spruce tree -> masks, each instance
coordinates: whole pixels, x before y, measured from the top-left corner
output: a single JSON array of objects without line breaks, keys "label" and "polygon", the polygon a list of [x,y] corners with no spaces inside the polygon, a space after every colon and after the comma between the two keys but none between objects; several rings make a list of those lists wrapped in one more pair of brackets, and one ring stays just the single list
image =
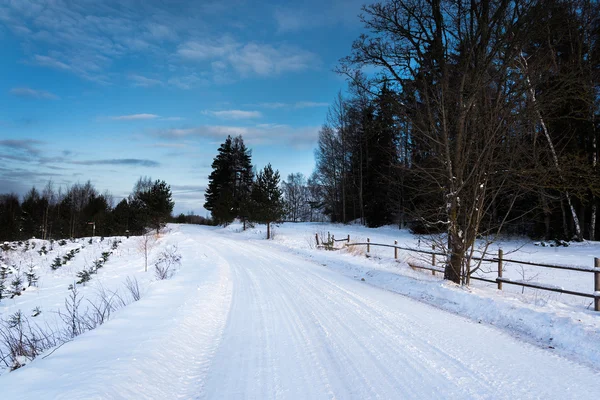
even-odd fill
[{"label": "spruce tree", "polygon": [[393,223],[393,207],[395,203],[391,188],[394,176],[394,172],[397,160],[395,140],[394,101],[393,94],[388,88],[386,84],[384,84],[379,95],[375,101],[376,113],[373,129],[368,133],[367,150],[369,164],[366,169],[365,196],[364,206],[366,223],[371,228]]},{"label": "spruce tree", "polygon": [[258,175],[255,183],[252,188],[252,220],[261,223],[267,223],[267,239],[271,238],[270,224],[281,219],[285,213],[285,204],[283,198],[283,194],[280,188],[280,176],[278,171],[274,171],[269,163]]},{"label": "spruce tree", "polygon": [[230,167],[232,148],[232,140],[229,135],[223,144],[221,144],[218,150],[218,153],[211,166],[213,170],[209,176],[209,183],[205,195],[205,200],[204,208],[211,212],[212,216],[216,223],[221,224],[230,223],[234,218],[229,211],[233,209],[232,201],[233,197],[229,195],[228,183],[230,178]]},{"label": "spruce tree", "polygon": [[148,190],[138,193],[139,200],[143,203],[145,212],[147,219],[147,225],[159,232],[160,228],[164,226],[170,217],[174,206],[170,186],[164,181],[156,180]]},{"label": "spruce tree", "polygon": [[250,193],[253,177],[251,161],[251,153],[244,144],[241,136],[233,138],[229,136],[219,148],[218,153],[212,164],[213,170],[209,177],[209,184],[205,196],[206,201],[204,207],[211,212],[213,219],[219,224],[228,224],[238,217],[245,223],[249,214]]},{"label": "spruce tree", "polygon": [[241,135],[234,138],[232,144],[232,159],[234,178],[234,188],[233,192],[234,202],[234,209],[237,215],[242,221],[244,225],[244,231],[246,228],[246,223],[250,213],[250,204],[251,190],[254,176],[251,161],[251,151],[246,148]]}]

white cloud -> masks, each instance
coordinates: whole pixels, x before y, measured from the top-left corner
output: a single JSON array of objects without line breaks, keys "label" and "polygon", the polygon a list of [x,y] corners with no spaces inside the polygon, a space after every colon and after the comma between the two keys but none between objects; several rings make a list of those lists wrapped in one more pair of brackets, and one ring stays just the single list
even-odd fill
[{"label": "white cloud", "polygon": [[294,103],[272,102],[268,102],[260,103],[256,104],[256,106],[264,108],[276,109],[287,108],[294,108],[299,109],[306,108],[325,107],[329,106],[329,103],[325,102],[303,101],[299,101]]},{"label": "white cloud", "polygon": [[204,85],[209,83],[207,79],[202,78],[195,73],[192,73],[184,76],[173,77],[168,80],[168,84],[172,86],[178,87],[178,88],[187,90],[192,89],[198,86]]},{"label": "white cloud", "polygon": [[309,149],[313,147],[317,140],[318,136],[319,127],[302,127],[294,128],[286,125],[276,124],[260,124],[253,126],[237,126],[207,125],[195,127],[185,128],[164,129],[155,131],[155,135],[164,139],[176,140],[197,138],[202,139],[222,140],[229,135],[234,136],[242,135],[246,143],[254,145],[275,145],[288,146],[297,149]]},{"label": "white cloud", "polygon": [[330,26],[341,24],[348,26],[355,26],[360,22],[358,17],[361,13],[361,7],[374,1],[356,0],[330,0],[326,2],[322,2],[318,8],[292,8],[285,6],[275,9],[273,16],[277,24],[278,29],[278,33],[282,34],[311,29],[325,25]]},{"label": "white cloud", "polygon": [[177,54],[184,59],[195,60],[202,60],[220,58],[235,51],[235,50],[239,45],[232,39],[226,36],[216,40],[203,40],[189,41],[179,46],[177,50]]},{"label": "white cloud", "polygon": [[258,111],[233,110],[211,111],[206,110],[202,114],[211,115],[219,118],[226,119],[235,119],[233,120],[242,119],[248,119],[259,118],[263,115]]},{"label": "white cloud", "polygon": [[288,104],[279,102],[264,102],[266,103],[261,103],[257,104],[257,106],[267,108],[275,109],[284,108],[288,106]]},{"label": "white cloud", "polygon": [[199,40],[189,41],[179,46],[176,53],[183,60],[199,62],[209,62],[216,76],[223,77],[223,71],[231,70],[244,77],[253,75],[266,76],[288,72],[296,72],[320,66],[320,58],[314,53],[292,46],[276,46],[252,42],[244,44],[236,41],[227,36],[217,40]]},{"label": "white cloud", "polygon": [[133,81],[133,86],[140,87],[146,87],[161,86],[164,84],[161,80],[149,78],[139,75],[137,75],[133,74],[129,76],[129,79]]},{"label": "white cloud", "polygon": [[[222,1],[199,2],[203,4],[184,4],[180,7],[171,7],[165,2],[149,1],[139,2],[130,0],[101,2],[87,1],[81,4],[62,0],[0,1],[0,23],[19,38],[25,51],[25,62],[43,67],[56,69],[71,73],[84,79],[103,84],[115,83],[123,74],[119,61],[131,58],[156,65],[158,72],[171,74],[148,77],[139,75],[131,78],[133,85],[143,87],[168,85],[189,90],[205,83],[230,83],[242,77],[255,76],[267,77],[273,75],[319,67],[321,62],[316,54],[294,46],[240,41],[230,34],[210,33],[212,28],[219,27],[211,32],[224,32],[238,25],[228,17],[232,5]],[[173,64],[176,70],[169,70]]]},{"label": "white cloud", "polygon": [[38,55],[36,54],[33,58],[35,62],[36,63],[41,66],[45,66],[50,67],[56,69],[67,70],[71,70],[72,68],[68,65],[52,57],[42,55]]},{"label": "white cloud", "polygon": [[24,87],[14,88],[10,90],[10,93],[16,96],[23,97],[27,97],[39,99],[43,99],[56,100],[60,98],[52,93],[46,91],[40,90],[35,90],[30,88]]},{"label": "white cloud", "polygon": [[109,119],[117,121],[125,121],[144,120],[148,120],[153,119],[160,118],[160,116],[153,114],[141,113],[143,114],[133,114],[129,115],[113,116],[109,117]]},{"label": "white cloud", "polygon": [[314,102],[306,101],[302,101],[294,104],[295,109],[296,108],[305,108],[324,107],[328,107],[330,103],[324,102]]},{"label": "white cloud", "polygon": [[163,138],[168,139],[191,137],[200,137],[214,139],[219,139],[229,136],[227,135],[236,136],[241,135],[248,136],[249,132],[248,128],[244,127],[224,126],[215,125],[213,126],[209,125],[207,126],[203,126],[188,128],[176,128],[160,130],[156,132],[156,135]]},{"label": "white cloud", "polygon": [[161,24],[155,23],[148,23],[147,28],[150,35],[157,40],[161,41],[166,40],[173,40],[177,39],[177,33],[172,29],[167,26]]},{"label": "white cloud", "polygon": [[314,25],[314,18],[309,18],[303,13],[298,10],[284,9],[279,9],[275,10],[274,17],[277,23],[278,27],[278,32],[283,33],[299,31],[312,25]]}]

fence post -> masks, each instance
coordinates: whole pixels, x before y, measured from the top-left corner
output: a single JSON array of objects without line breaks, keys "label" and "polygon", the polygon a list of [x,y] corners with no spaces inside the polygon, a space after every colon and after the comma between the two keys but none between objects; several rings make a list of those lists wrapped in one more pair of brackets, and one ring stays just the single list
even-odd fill
[{"label": "fence post", "polygon": [[333,248],[335,245],[335,238],[333,234],[331,237],[331,242]]},{"label": "fence post", "polygon": [[371,239],[367,238],[367,253],[371,252],[370,251],[370,240]]},{"label": "fence post", "polygon": [[[397,259],[398,259],[398,251],[397,247],[395,247],[394,250],[394,258]],[[395,246],[396,246],[397,246],[398,242],[396,239],[394,242]]]},{"label": "fence post", "polygon": [[[595,278],[595,286],[594,290],[596,295],[600,294],[600,272],[596,271],[594,274]],[[600,311],[600,299],[599,297],[595,297],[594,301],[595,305],[595,311]],[[600,269],[600,258],[595,258],[594,261],[594,265],[596,269]]]},{"label": "fence post", "polygon": [[[503,251],[504,250],[500,249],[498,251],[498,278],[502,278],[503,261]],[[501,281],[497,281],[497,284],[498,290],[502,290],[502,283]]]},{"label": "fence post", "polygon": [[328,242],[329,244],[331,240],[331,236],[329,231],[328,233]]},{"label": "fence post", "polygon": [[317,246],[319,246],[319,240],[318,233],[316,233],[315,236]]},{"label": "fence post", "polygon": [[348,245],[350,242],[350,236],[348,233],[347,240]]},{"label": "fence post", "polygon": [[[434,254],[432,254],[432,266],[435,267],[436,265],[436,255]],[[435,253],[435,244],[432,244],[432,249]],[[435,270],[432,270],[432,275],[435,275]]]}]

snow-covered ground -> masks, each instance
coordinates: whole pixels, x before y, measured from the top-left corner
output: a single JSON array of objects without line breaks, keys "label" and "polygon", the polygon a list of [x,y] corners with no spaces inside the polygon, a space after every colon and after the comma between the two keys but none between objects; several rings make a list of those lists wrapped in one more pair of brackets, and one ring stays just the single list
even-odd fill
[{"label": "snow-covered ground", "polygon": [[[374,256],[318,250],[313,245],[315,232],[332,232],[338,239],[350,234],[352,239],[371,237],[371,241],[418,246],[418,238],[390,227],[373,230],[355,226],[311,224],[285,224],[275,229],[275,241],[263,241],[263,226],[240,233],[237,224],[224,228],[176,225],[152,249],[147,273],[139,249],[139,238],[125,239],[81,292],[91,300],[101,288],[122,291],[125,278],[136,277],[142,288],[142,298],[114,312],[109,321],[14,371],[0,376],[1,398],[211,398],[357,398],[521,398],[586,398],[600,395],[600,316],[577,303],[532,292],[499,292],[492,287],[461,288],[393,260],[393,249],[373,249]],[[69,264],[54,272],[48,267],[55,255],[38,260],[40,280],[37,290],[27,289],[22,296],[0,301],[0,317],[5,318],[20,308],[25,312],[40,305],[43,313],[32,321],[52,321],[63,304],[76,272],[101,254],[109,244],[87,244]],[[513,258],[587,265],[600,246],[588,244],[556,250],[524,245]],[[176,243],[183,260],[172,280],[156,281],[151,268],[161,250]],[[584,285],[586,279],[573,278],[573,283]],[[507,241],[501,247],[514,246],[515,241]]]}]

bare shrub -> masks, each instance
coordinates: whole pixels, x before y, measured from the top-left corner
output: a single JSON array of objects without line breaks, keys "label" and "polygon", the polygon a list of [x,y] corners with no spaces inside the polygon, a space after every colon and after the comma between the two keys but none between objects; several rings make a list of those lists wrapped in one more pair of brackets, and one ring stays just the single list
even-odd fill
[{"label": "bare shrub", "polygon": [[104,323],[110,319],[112,312],[117,310],[126,306],[127,304],[118,292],[107,291],[102,286],[98,290],[98,298],[96,302],[88,301],[90,308],[82,317],[85,330],[91,330]]},{"label": "bare shrub", "polygon": [[143,235],[139,237],[137,245],[138,250],[144,257],[144,263],[145,267],[144,271],[147,272],[148,268],[148,260],[149,254],[154,246],[159,235],[155,235],[152,230],[147,230]]},{"label": "bare shrub", "polygon": [[133,278],[127,277],[125,282],[125,286],[127,290],[130,294],[133,301],[139,301],[141,297],[141,293],[139,285],[137,278]]},{"label": "bare shrub", "polygon": [[55,346],[62,341],[52,332],[43,329],[35,323],[33,326],[20,310],[9,317],[9,320],[0,320],[0,362],[4,364],[10,371],[20,368],[46,350]]},{"label": "bare shrub", "polygon": [[311,233],[310,235],[305,238],[307,239],[305,239],[308,245],[309,249],[315,249],[316,245],[316,238]]},{"label": "bare shrub", "polygon": [[176,245],[172,245],[167,247],[160,255],[158,260],[155,264],[155,275],[158,280],[163,280],[171,278],[175,272],[175,268],[180,265],[181,261],[181,255],[176,251],[178,250]]},{"label": "bare shrub", "polygon": [[80,312],[80,307],[82,299],[77,289],[77,285],[70,285],[69,289],[70,291],[69,297],[65,299],[65,305],[66,311],[64,312],[59,311],[58,314],[66,325],[64,334],[71,339],[85,332],[85,327],[84,318]]}]

